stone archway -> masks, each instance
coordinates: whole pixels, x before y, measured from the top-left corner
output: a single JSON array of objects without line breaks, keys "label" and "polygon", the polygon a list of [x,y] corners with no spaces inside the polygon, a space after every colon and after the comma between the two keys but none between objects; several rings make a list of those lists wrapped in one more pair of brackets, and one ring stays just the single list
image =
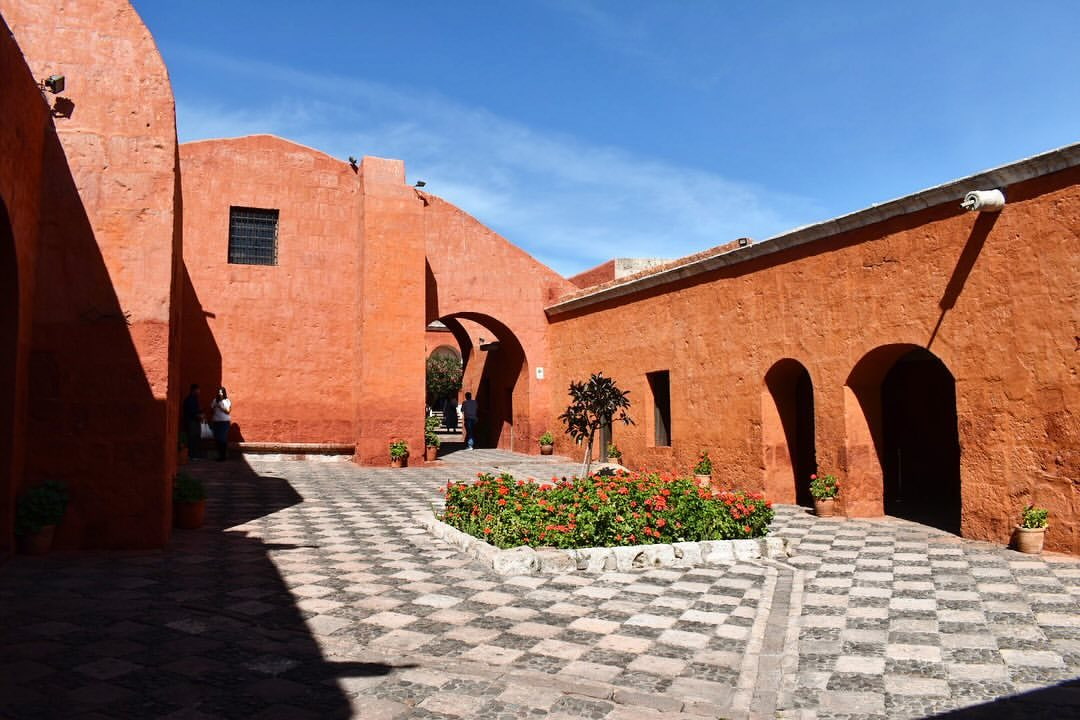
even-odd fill
[{"label": "stone archway", "polygon": [[13,516],[15,485],[15,465],[14,461],[16,416],[16,378],[19,320],[19,282],[14,236],[6,206],[0,197],[0,554],[11,546],[13,534]]},{"label": "stone archway", "polygon": [[777,502],[795,503],[805,506],[813,505],[809,490],[809,476],[817,470],[815,432],[813,383],[805,366],[793,359],[783,359],[773,365],[764,377],[766,387],[762,394],[762,444],[766,495]]},{"label": "stone archway", "polygon": [[884,507],[886,514],[913,520],[955,533],[961,530],[961,495],[960,456],[954,378],[941,360],[927,350],[917,349],[899,358],[883,379],[881,388],[882,396]]},{"label": "stone archway", "polygon": [[845,501],[851,515],[878,515],[886,513],[957,533],[961,530],[961,493],[960,452],[954,378],[943,362],[931,352],[917,345],[899,344],[879,347],[862,358],[850,373],[845,391],[846,408],[848,489]]},{"label": "stone archway", "polygon": [[465,312],[439,318],[451,330],[458,341],[464,366],[462,393],[471,392],[478,403],[480,418],[477,434],[477,447],[500,448],[527,452],[531,447],[529,364],[521,343],[511,329],[492,317],[477,313]]}]

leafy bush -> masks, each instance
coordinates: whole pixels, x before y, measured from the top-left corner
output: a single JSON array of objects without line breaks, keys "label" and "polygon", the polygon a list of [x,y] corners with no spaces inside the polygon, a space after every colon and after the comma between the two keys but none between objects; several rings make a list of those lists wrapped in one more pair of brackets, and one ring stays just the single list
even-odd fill
[{"label": "leafy bush", "polygon": [[773,516],[771,505],[760,493],[725,492],[716,494],[696,487],[692,478],[679,478],[653,473],[619,471],[612,476],[591,475],[584,478],[552,478],[551,482],[539,484],[531,480],[515,480],[509,472],[496,476],[480,472],[475,483],[448,482],[444,490],[446,503],[441,519],[449,525],[504,549],[523,545],[576,548],[760,537],[766,535]]},{"label": "leafy bush", "polygon": [[206,499],[206,492],[204,484],[200,479],[196,478],[185,472],[179,472],[174,479],[173,498],[174,502],[179,503],[191,503],[200,501]]},{"label": "leafy bush", "polygon": [[1037,507],[1033,505],[1029,505],[1023,510],[1020,528],[1033,529],[1044,528],[1048,526],[1048,509]]},{"label": "leafy bush", "polygon": [[545,431],[539,438],[539,443],[541,446],[546,445],[554,445],[554,439],[553,434],[549,431]]},{"label": "leafy bush", "polygon": [[425,445],[428,447],[434,447],[438,448],[441,444],[441,438],[437,435],[436,431],[441,424],[441,419],[436,416],[429,416],[425,423]]},{"label": "leafy bush", "polygon": [[19,498],[16,511],[15,533],[20,536],[38,533],[43,527],[59,523],[65,512],[69,497],[67,489],[62,483],[50,480],[27,490]]},{"label": "leafy bush", "polygon": [[837,478],[830,474],[819,475],[812,473],[811,478],[810,490],[811,494],[814,499],[829,499],[836,498],[839,494],[839,483]]},{"label": "leafy bush", "polygon": [[610,442],[607,447],[607,458],[622,459],[622,453],[614,442]]},{"label": "leafy bush", "polygon": [[389,447],[390,457],[393,459],[399,459],[408,456],[409,452],[406,441],[402,440],[397,440],[390,443]]},{"label": "leafy bush", "polygon": [[697,463],[694,468],[694,474],[699,475],[711,475],[713,466],[707,451],[702,451],[700,455]]}]

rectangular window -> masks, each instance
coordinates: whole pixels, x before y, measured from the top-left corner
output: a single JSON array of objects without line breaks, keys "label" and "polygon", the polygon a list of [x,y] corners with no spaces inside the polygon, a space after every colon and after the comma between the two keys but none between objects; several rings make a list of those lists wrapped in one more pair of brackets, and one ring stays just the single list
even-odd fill
[{"label": "rectangular window", "polygon": [[238,207],[230,207],[229,243],[228,248],[228,263],[236,264],[277,265],[277,248],[279,211],[275,209],[262,209]]},{"label": "rectangular window", "polygon": [[659,371],[646,374],[653,398],[654,410],[654,445],[660,447],[671,446],[670,380],[668,371]]}]

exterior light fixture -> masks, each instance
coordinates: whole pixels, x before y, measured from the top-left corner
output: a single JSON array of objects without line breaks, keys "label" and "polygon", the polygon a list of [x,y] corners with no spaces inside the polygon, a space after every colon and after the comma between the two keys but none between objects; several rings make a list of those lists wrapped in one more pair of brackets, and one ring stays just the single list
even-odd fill
[{"label": "exterior light fixture", "polygon": [[358,170],[358,159],[352,156],[348,156],[348,162],[350,166],[354,171]]},{"label": "exterior light fixture", "polygon": [[995,212],[999,211],[1004,207],[1006,200],[1004,195],[1001,190],[997,189],[989,190],[971,191],[966,194],[960,206],[968,211],[989,212]]},{"label": "exterior light fixture", "polygon": [[739,248],[747,247],[750,243],[750,238],[739,238],[737,242]]},{"label": "exterior light fixture", "polygon": [[422,188],[426,186],[426,182],[422,180],[417,180],[414,186],[416,188]]},{"label": "exterior light fixture", "polygon": [[64,91],[65,87],[65,75],[53,75],[46,78],[39,83],[39,88],[43,91],[47,90],[54,94],[58,94]]}]

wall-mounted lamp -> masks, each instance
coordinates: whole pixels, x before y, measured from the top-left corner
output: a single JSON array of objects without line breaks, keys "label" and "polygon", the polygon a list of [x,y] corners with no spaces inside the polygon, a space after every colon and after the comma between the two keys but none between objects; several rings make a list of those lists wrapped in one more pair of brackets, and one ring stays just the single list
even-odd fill
[{"label": "wall-mounted lamp", "polygon": [[39,83],[39,88],[43,91],[47,90],[54,94],[58,94],[64,91],[65,87],[65,75],[53,75],[46,78]]},{"label": "wall-mounted lamp", "polygon": [[750,242],[750,238],[739,238],[737,242],[737,247],[741,248],[749,246]]},{"label": "wall-mounted lamp", "polygon": [[1001,190],[997,189],[992,190],[972,191],[966,194],[962,203],[961,207],[968,211],[991,212],[995,212],[999,211],[1004,207],[1006,200],[1004,195]]},{"label": "wall-mounted lamp", "polygon": [[358,159],[352,156],[348,156],[348,162],[351,168],[354,172],[358,170]]},{"label": "wall-mounted lamp", "polygon": [[422,188],[426,186],[426,182],[422,180],[418,180],[414,185],[415,188]]}]

